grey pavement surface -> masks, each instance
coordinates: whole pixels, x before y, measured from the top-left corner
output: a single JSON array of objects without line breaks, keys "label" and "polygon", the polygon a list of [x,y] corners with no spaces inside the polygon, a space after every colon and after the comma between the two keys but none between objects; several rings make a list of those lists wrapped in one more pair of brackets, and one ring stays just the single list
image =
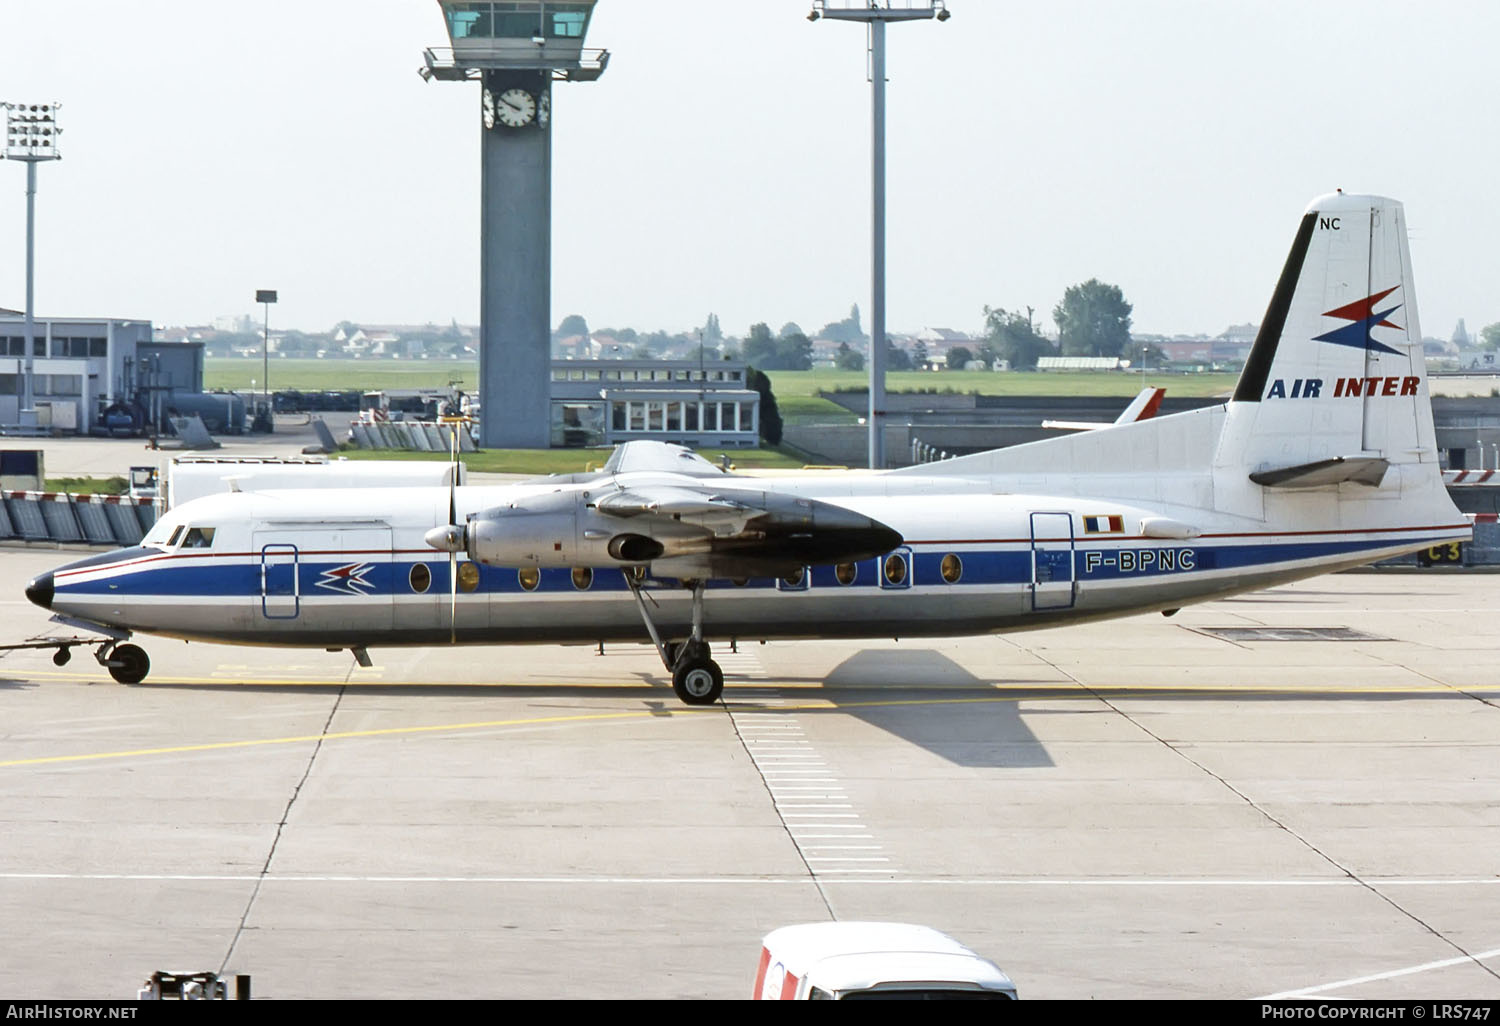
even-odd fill
[{"label": "grey pavement surface", "polygon": [[[910,643],[803,642],[715,648],[728,678],[725,705],[694,711],[677,704],[655,655],[645,646],[372,650],[375,666],[360,670],[347,654],[143,641],[155,665],[146,685],[118,686],[81,650],[62,668],[41,651],[0,657],[0,996],[127,998],[154,969],[250,972],[256,997],[735,998],[749,995],[762,934],[780,925],[834,918],[911,920],[947,931],[1006,968],[1026,998],[1249,998],[1294,992],[1329,998],[1500,997],[1500,638],[1488,623],[1500,576],[1435,572],[1344,575],[1161,615],[1030,634]],[[0,605],[9,641],[44,634],[53,626],[19,594],[22,582],[71,554],[7,548]],[[1205,627],[1350,627],[1373,637],[1354,641],[1222,641]]]},{"label": "grey pavement surface", "polygon": [[[10,436],[0,439],[0,447],[11,449],[41,449],[44,453],[45,470],[49,477],[95,476],[106,477],[125,474],[131,466],[165,466],[171,458],[189,451],[173,446],[174,439],[162,439],[162,448],[152,449],[148,440],[140,438],[104,438],[84,437],[28,438]],[[276,431],[266,435],[215,436],[221,447],[209,453],[248,455],[299,455],[303,447],[317,444],[317,437],[307,414],[283,414],[276,417]],[[315,414],[323,417],[337,440],[346,436],[348,421],[353,414]]]},{"label": "grey pavement surface", "polygon": [[[153,449],[147,439],[75,437],[42,438],[0,437],[0,449],[41,449],[47,477],[108,477],[125,474],[134,466],[153,466],[164,472],[174,457],[198,452],[177,447],[174,439],[163,439],[161,448]],[[203,455],[234,456],[300,456],[304,448],[317,445],[319,440],[310,418],[322,418],[337,442],[347,438],[349,421],[356,415],[346,412],[324,412],[309,414],[277,414],[274,433],[214,436],[220,448],[202,451]],[[473,473],[466,478],[470,484],[502,483],[525,475]]]}]

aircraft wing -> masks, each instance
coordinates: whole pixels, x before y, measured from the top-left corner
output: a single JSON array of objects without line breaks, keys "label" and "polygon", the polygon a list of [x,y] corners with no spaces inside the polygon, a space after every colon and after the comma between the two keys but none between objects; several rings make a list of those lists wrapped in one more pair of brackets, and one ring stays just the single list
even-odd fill
[{"label": "aircraft wing", "polygon": [[829,502],[754,488],[725,488],[726,480],[713,481],[664,475],[647,480],[601,487],[561,489],[476,514],[463,531],[462,545],[476,561],[498,566],[572,566],[649,565],[654,576],[694,579],[788,576],[807,566],[853,561],[887,553],[903,543],[899,532],[865,515]]}]

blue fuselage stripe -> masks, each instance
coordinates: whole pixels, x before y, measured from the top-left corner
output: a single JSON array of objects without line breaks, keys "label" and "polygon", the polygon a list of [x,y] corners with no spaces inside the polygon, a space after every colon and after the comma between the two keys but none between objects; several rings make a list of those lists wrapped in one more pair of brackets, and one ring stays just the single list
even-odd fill
[{"label": "blue fuselage stripe", "polygon": [[[1072,578],[1081,584],[1257,567],[1391,548],[1403,541],[1386,537],[1352,540],[1151,545],[1103,545],[1093,540],[1075,545],[1072,555]],[[263,567],[259,558],[217,558],[160,560],[108,575],[107,567],[89,567],[95,579],[57,582],[56,597],[101,595],[197,598],[261,596]],[[367,558],[351,573],[349,560],[328,560],[320,556],[316,561],[298,560],[295,588],[302,598],[367,596],[388,597],[415,595],[411,571],[418,561],[427,565],[429,583],[423,594],[447,596],[449,587],[447,559],[390,562]],[[901,586],[943,585],[942,564],[946,555],[958,556],[961,572],[953,587],[1031,584],[1033,571],[1031,546],[1023,544],[1008,548],[913,552],[910,579]],[[891,587],[882,577],[882,560],[859,561],[853,583],[841,586],[832,566],[813,567],[810,575],[813,589]],[[527,594],[516,569],[479,565],[478,594]],[[535,593],[578,592],[570,569],[542,569]],[[627,592],[624,573],[603,567],[593,573],[588,592]],[[266,589],[272,594],[292,594],[291,562],[267,566]],[[771,578],[751,579],[745,587],[770,588],[779,584]],[[740,587],[728,580],[710,581],[712,590]],[[1068,550],[1066,541],[1044,546]]]}]

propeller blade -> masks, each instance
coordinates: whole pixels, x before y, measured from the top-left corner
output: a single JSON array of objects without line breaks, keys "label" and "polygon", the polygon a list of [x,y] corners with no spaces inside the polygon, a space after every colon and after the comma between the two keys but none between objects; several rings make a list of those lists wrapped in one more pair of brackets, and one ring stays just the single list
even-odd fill
[{"label": "propeller blade", "polygon": [[[449,424],[451,453],[450,472],[450,496],[448,525],[443,540],[449,554],[450,598],[450,645],[456,643],[457,550],[466,540],[466,532],[456,524],[456,489],[458,473],[459,438],[459,421],[455,420]],[[429,545],[434,532],[428,534]]]}]

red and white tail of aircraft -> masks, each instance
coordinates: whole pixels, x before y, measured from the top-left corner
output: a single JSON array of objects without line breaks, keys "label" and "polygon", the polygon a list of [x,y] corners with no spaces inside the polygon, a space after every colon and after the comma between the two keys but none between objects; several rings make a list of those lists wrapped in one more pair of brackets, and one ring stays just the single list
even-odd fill
[{"label": "red and white tail of aircraft", "polygon": [[1113,422],[1097,422],[1054,420],[1043,420],[1041,426],[1046,429],[1082,431],[1094,430],[1147,420],[1155,416],[1159,410],[1166,392],[1164,387],[1146,387],[1140,392]]}]

